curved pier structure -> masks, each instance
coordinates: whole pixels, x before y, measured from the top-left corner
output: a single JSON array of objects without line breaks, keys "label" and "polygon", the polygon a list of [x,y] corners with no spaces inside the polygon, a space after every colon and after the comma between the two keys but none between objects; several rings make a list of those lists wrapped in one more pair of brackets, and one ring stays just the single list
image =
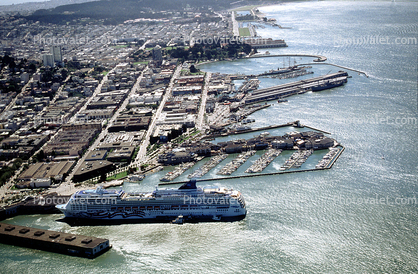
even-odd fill
[{"label": "curved pier structure", "polygon": [[318,59],[314,59],[314,62],[325,62],[327,59],[327,57],[319,55],[298,54],[297,54],[282,54],[278,55],[258,55],[247,57],[245,58],[256,58],[273,57],[313,57]]},{"label": "curved pier structure", "polygon": [[[369,77],[366,72],[365,72],[358,70],[342,66],[334,64],[328,63],[322,63],[319,65],[329,65],[341,68],[352,71],[362,74],[364,74],[367,78]],[[298,66],[309,65],[318,65],[318,63],[309,63],[305,64],[301,64]]]}]

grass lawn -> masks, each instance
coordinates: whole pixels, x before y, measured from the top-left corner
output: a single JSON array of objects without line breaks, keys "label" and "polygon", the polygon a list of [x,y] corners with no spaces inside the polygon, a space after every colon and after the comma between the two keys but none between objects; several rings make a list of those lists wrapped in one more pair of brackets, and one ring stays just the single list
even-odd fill
[{"label": "grass lawn", "polygon": [[112,180],[117,180],[127,176],[129,174],[127,173],[129,172],[125,171],[121,173],[119,173],[110,177],[108,177],[105,179],[109,181]]},{"label": "grass lawn", "polygon": [[239,35],[242,36],[250,36],[250,33],[249,28],[239,28]]},{"label": "grass lawn", "polygon": [[128,46],[126,45],[115,45],[117,46],[113,46],[111,47],[118,48],[123,48]]},{"label": "grass lawn", "polygon": [[147,65],[149,62],[150,61],[141,61],[139,62],[134,62],[134,65],[143,64]]}]

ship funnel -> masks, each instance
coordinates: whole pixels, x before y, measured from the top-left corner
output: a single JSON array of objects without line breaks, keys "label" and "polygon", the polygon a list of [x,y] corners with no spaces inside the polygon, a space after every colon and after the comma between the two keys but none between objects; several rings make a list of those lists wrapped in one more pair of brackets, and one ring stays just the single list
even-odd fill
[{"label": "ship funnel", "polygon": [[182,189],[197,189],[196,183],[196,179],[191,179],[190,181],[185,183],[181,186],[180,185],[179,190]]}]

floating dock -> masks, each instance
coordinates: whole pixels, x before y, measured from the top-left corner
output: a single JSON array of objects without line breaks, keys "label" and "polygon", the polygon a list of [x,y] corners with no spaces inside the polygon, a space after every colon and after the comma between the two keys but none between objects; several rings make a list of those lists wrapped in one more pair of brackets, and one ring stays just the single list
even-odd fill
[{"label": "floating dock", "polygon": [[182,174],[187,170],[195,165],[198,162],[190,162],[186,163],[182,163],[178,166],[172,171],[167,173],[164,177],[159,180],[163,182],[168,182],[173,180],[178,177]]},{"label": "floating dock", "polygon": [[199,178],[203,176],[216,166],[221,162],[229,156],[226,154],[221,154],[212,158],[202,166],[198,169],[192,173],[188,175],[188,177],[189,179],[194,178]]},{"label": "floating dock", "polygon": [[109,240],[94,237],[78,235],[28,227],[3,223],[0,223],[0,241],[1,243],[14,245],[69,255],[90,258],[94,258],[108,251],[111,247]]},{"label": "floating dock", "polygon": [[[277,175],[281,175],[293,173],[297,173],[315,171],[331,169],[336,161],[340,156],[345,149],[345,147],[343,146],[338,146],[342,148],[338,152],[334,157],[329,164],[325,167],[316,168],[312,169],[302,169],[285,171],[269,173],[254,173],[249,175],[235,176],[222,177],[203,179],[198,179],[195,181],[199,182],[218,181],[220,180],[237,179],[253,177],[266,176]],[[161,183],[158,185],[164,185],[183,184],[189,182],[187,181],[181,181],[177,182],[173,182]]]},{"label": "floating dock", "polygon": [[285,161],[284,165],[279,169],[281,170],[286,170],[292,168],[299,168],[308,158],[313,152],[313,150],[298,150],[294,152],[289,159]]},{"label": "floating dock", "polygon": [[248,173],[254,173],[263,171],[273,160],[281,154],[282,150],[278,149],[269,149],[265,154],[258,159],[257,159],[255,163],[248,168],[245,172]]},{"label": "floating dock", "polygon": [[234,159],[229,163],[224,166],[217,174],[224,175],[230,175],[234,172],[252,156],[254,155],[256,151],[254,150],[249,150],[251,151],[247,151],[240,154]]}]

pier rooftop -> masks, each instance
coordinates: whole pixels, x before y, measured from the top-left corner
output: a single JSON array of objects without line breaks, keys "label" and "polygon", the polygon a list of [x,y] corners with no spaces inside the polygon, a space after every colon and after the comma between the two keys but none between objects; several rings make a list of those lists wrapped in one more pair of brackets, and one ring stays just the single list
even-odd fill
[{"label": "pier rooftop", "polygon": [[28,227],[3,223],[0,223],[0,243],[15,245],[64,254],[89,258],[94,258],[102,254],[111,248],[109,240],[94,237],[78,235]]}]

